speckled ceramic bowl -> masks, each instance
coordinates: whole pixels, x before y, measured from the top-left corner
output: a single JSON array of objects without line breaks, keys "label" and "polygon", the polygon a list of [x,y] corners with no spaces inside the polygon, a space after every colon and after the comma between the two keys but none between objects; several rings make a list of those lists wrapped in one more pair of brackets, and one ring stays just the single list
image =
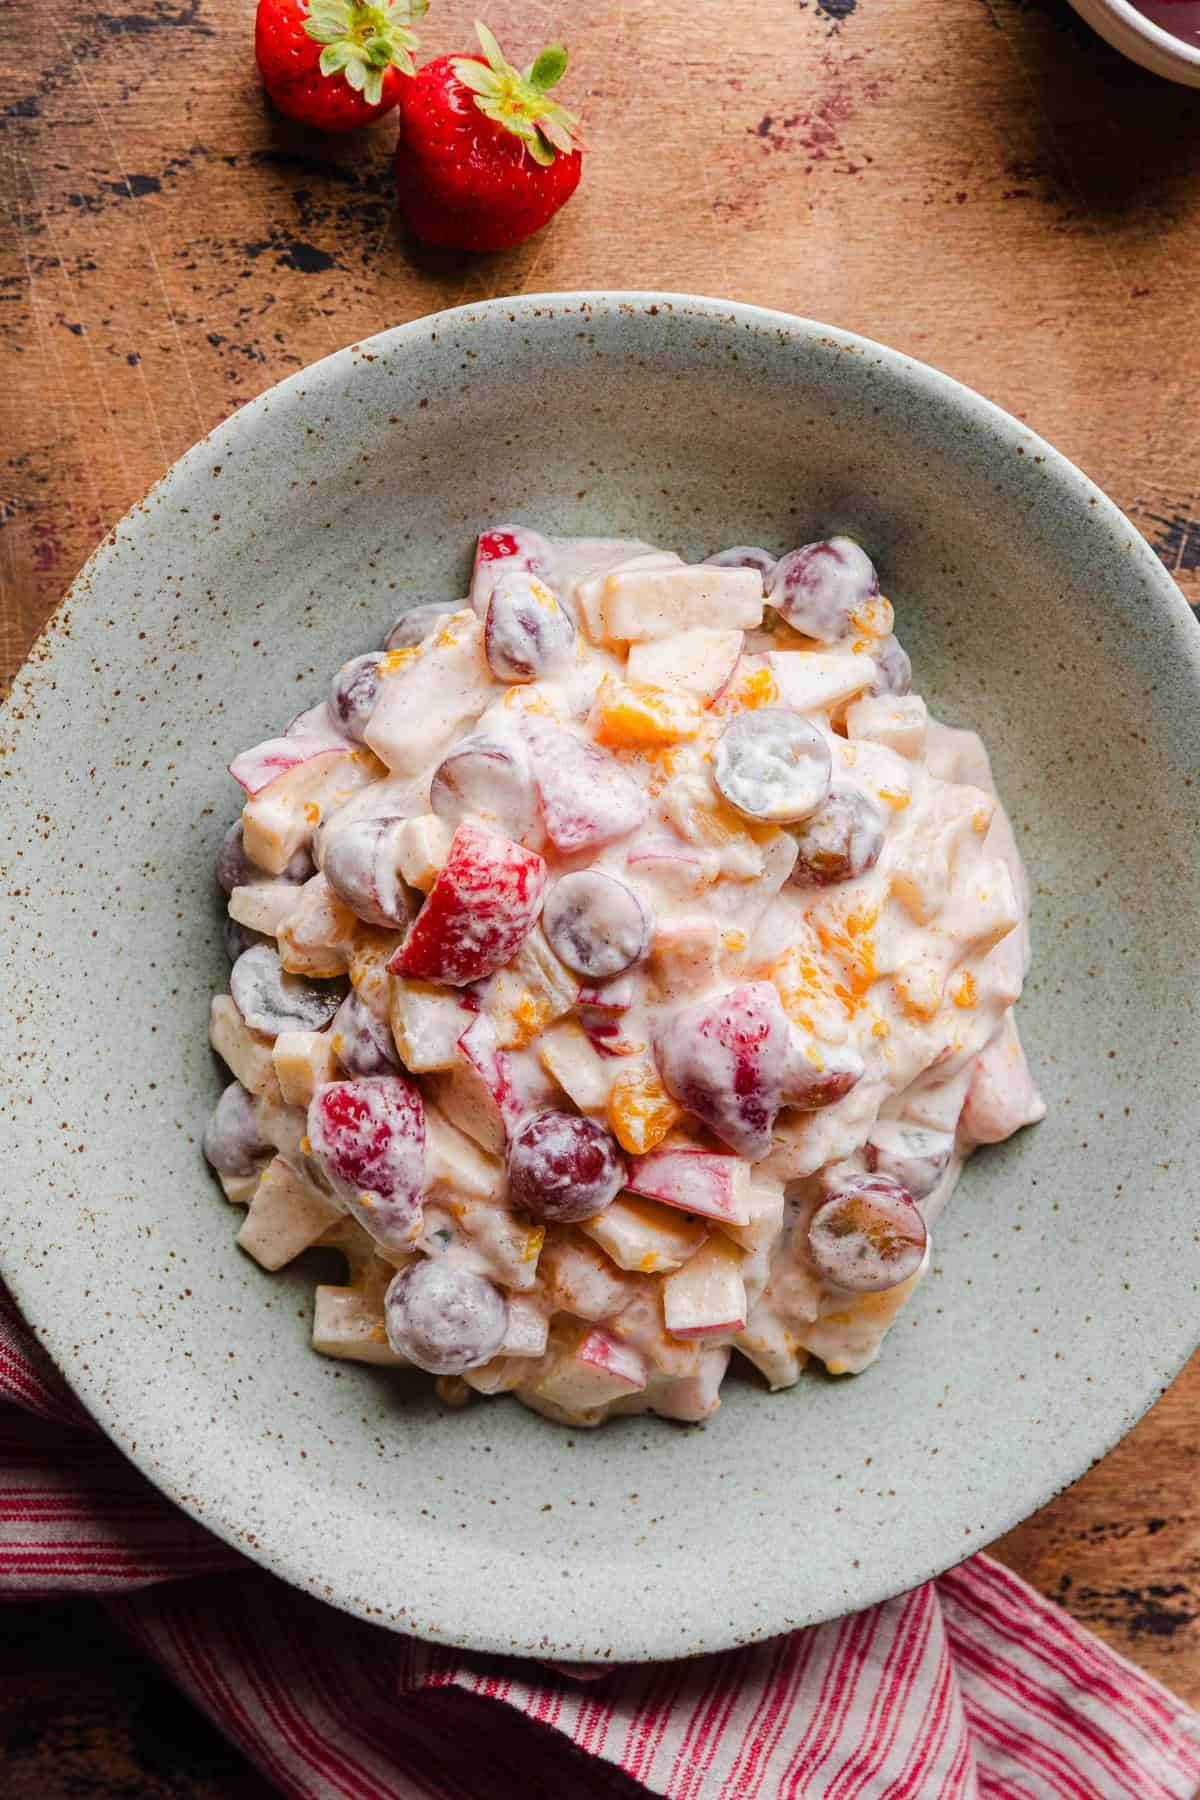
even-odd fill
[{"label": "speckled ceramic bowl", "polygon": [[[576,1658],[660,1658],[765,1636],[902,1590],[978,1548],[1067,1484],[1123,1434],[1179,1369],[1199,1334],[1193,1075],[1200,1062],[1194,952],[1200,933],[1195,813],[1200,753],[1200,636],[1172,582],[1130,525],[1084,477],[1014,420],[941,375],[875,344],[780,314],[680,296],[566,296],[503,301],[422,320],[340,353],[269,391],[192,450],[98,550],[31,659],[4,718],[5,1071],[0,1097],[2,1271],[57,1362],[118,1445],[187,1510],[289,1580],[365,1617],[450,1643]],[[212,855],[239,797],[223,765],[315,695],[338,661],[375,644],[403,605],[461,592],[479,526],[511,515],[559,532],[629,531],[698,556],[733,540],[783,547],[837,529],[861,536],[877,560],[924,690],[943,717],[983,728],[1034,879],[1036,960],[1022,1027],[1050,1108],[1045,1124],[973,1162],[940,1232],[933,1271],[868,1374],[840,1382],[817,1374],[772,1397],[751,1377],[729,1381],[721,1411],[701,1430],[640,1417],[570,1434],[503,1400],[444,1415],[426,1381],[323,1360],[308,1349],[313,1263],[268,1276],[234,1247],[235,1219],[200,1160],[201,1127],[224,1078],[205,1044],[207,996],[224,978]]]}]

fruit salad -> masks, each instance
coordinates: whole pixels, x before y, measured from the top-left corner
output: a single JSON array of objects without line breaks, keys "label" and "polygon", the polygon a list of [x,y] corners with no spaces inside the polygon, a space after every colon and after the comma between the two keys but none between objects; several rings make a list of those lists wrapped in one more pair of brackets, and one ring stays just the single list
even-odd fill
[{"label": "fruit salad", "polygon": [[343,1253],[345,1280],[316,1288],[313,1343],[325,1355],[428,1372],[448,1405],[503,1393],[571,1427],[641,1410],[692,1423],[713,1413],[734,1352],[774,1390],[795,1384],[809,1356],[836,1374],[863,1371],[930,1263],[930,1239],[968,1155],[1043,1116],[1013,1018],[1029,958],[1026,878],[978,736],[929,717],[867,551],[841,536],[775,555],[751,545],[726,549],[697,565],[636,541],[555,539],[507,524],[480,536],[467,600],[418,605],[333,676],[327,697],[230,765],[246,801],[218,852],[230,977],[211,1005],[211,1042],[231,1073],[203,1143],[228,1199],[246,1208],[237,1242],[270,1271],[317,1243]]}]

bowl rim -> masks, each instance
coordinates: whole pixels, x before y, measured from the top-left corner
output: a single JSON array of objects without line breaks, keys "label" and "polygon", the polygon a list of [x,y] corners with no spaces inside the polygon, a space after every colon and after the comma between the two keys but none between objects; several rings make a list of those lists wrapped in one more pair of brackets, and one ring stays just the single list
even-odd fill
[{"label": "bowl rim", "polygon": [[[1119,542],[1166,629],[1162,642],[1189,662],[1200,692],[1200,633],[1184,595],[1148,543],[1117,506],[1081,469],[1018,419],[961,381],[880,342],[806,317],[738,301],[664,290],[581,289],[498,297],[426,314],[345,346],[262,390],[185,452],[110,531],[85,563],[37,638],[0,709],[0,723],[11,727],[14,705],[29,683],[52,672],[45,656],[69,607],[89,601],[90,578],[115,551],[124,525],[137,532],[149,498],[210,463],[213,452],[284,395],[311,398],[314,387],[339,383],[358,363],[460,325],[485,324],[506,314],[515,328],[549,313],[616,314],[626,311],[697,314],[722,327],[763,330],[878,361],[890,377],[915,391],[929,393],[973,431],[990,430],[998,448],[1020,449],[1061,491],[1064,504],[1087,507],[1092,521]],[[247,1545],[238,1528],[173,1476],[167,1455],[158,1461],[152,1432],[138,1430],[135,1441],[107,1397],[103,1370],[74,1358],[68,1321],[52,1313],[46,1322],[36,1319],[36,1279],[26,1277],[22,1258],[0,1242],[0,1270],[34,1334],[68,1384],[123,1456],[198,1524],[289,1583],[375,1625],[412,1632],[411,1624],[328,1588],[292,1549],[286,1531],[274,1543]],[[1181,1355],[1176,1345],[1142,1381],[1099,1444],[1039,1485],[1031,1505],[1027,1492],[987,1523],[986,1537],[929,1566],[877,1581],[854,1596],[852,1610],[878,1604],[962,1562],[1063,1491],[1113,1448],[1164,1392],[1192,1353],[1200,1334],[1200,1320]],[[787,1592],[781,1583],[778,1619],[732,1618],[700,1643],[685,1640],[670,1619],[639,1621],[637,1645],[622,1645],[616,1660],[648,1662],[716,1651],[761,1640],[832,1615],[787,1616]],[[452,1623],[420,1630],[425,1640],[477,1651],[578,1661],[589,1652],[529,1628],[526,1639],[495,1637]]]},{"label": "bowl rim", "polygon": [[[1200,43],[1193,46],[1146,15],[1130,0],[1070,0],[1077,10],[1090,23],[1095,14],[1105,14],[1119,29],[1124,29],[1142,42],[1148,49],[1181,66],[1200,72]],[[1133,51],[1116,44],[1123,54],[1133,56]]]}]

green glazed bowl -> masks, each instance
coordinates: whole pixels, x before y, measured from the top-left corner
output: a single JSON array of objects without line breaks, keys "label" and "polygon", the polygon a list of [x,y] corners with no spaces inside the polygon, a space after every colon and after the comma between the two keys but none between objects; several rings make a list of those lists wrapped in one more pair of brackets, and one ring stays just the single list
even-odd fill
[{"label": "green glazed bowl", "polygon": [[[95,553],[36,649],[3,715],[6,1071],[0,1091],[0,1266],[25,1314],[84,1402],[127,1455],[188,1512],[288,1580],[364,1618],[444,1642],[569,1659],[660,1658],[730,1646],[863,1606],[945,1569],[1037,1508],[1117,1441],[1177,1373],[1200,1335],[1197,1158],[1191,1087],[1200,1060],[1199,945],[1200,637],[1175,586],[1127,520],[1080,473],[1016,421],[940,373],[824,325],[720,301],[636,293],[527,296],[425,318],[344,350],[265,393],[189,452]],[[272,1277],[235,1249],[236,1220],[202,1162],[199,1136],[224,1078],[206,1044],[206,1002],[224,976],[212,856],[239,799],[224,764],[316,696],[339,662],[376,644],[403,606],[463,592],[475,532],[510,517],[556,532],[634,534],[698,558],[731,541],[786,547],[841,530],[869,546],[934,710],[983,731],[1033,879],[1035,960],[1021,1025],[1050,1113],[1043,1125],[974,1160],[939,1231],[932,1271],[869,1372],[851,1381],[812,1375],[773,1397],[751,1376],[728,1381],[721,1411],[701,1429],[639,1417],[572,1434],[504,1400],[444,1414],[428,1381],[319,1358],[308,1346],[315,1258]]]}]

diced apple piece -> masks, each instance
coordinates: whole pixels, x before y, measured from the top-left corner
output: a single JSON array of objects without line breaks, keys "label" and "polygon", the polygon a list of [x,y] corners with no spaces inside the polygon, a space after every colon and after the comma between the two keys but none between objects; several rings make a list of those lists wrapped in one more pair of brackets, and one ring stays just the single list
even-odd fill
[{"label": "diced apple piece", "polygon": [[576,1228],[560,1227],[551,1234],[542,1251],[539,1263],[539,1288],[554,1312],[564,1312],[589,1321],[612,1319],[624,1310],[638,1291],[639,1285],[629,1274],[619,1271],[611,1259]]},{"label": "diced apple piece", "polygon": [[1000,1030],[979,1055],[972,1069],[959,1129],[969,1144],[997,1143],[1006,1139],[1025,1126],[1040,1121],[1047,1110],[1036,1088],[1018,1034],[1012,1011],[1007,1012]]},{"label": "diced apple piece", "polygon": [[470,1389],[487,1396],[514,1391],[529,1375],[529,1365],[527,1359],[519,1358],[506,1353],[502,1349],[501,1353],[478,1367],[464,1371],[461,1378]]},{"label": "diced apple piece", "polygon": [[716,1154],[700,1150],[665,1148],[632,1158],[628,1166],[626,1188],[686,1212],[737,1225],[749,1224],[749,1195],[750,1165],[740,1157]]},{"label": "diced apple piece", "polygon": [[680,1268],[700,1249],[708,1234],[704,1225],[652,1200],[624,1195],[618,1197],[596,1218],[581,1225],[580,1229],[604,1250],[621,1269],[644,1274],[665,1274]]},{"label": "diced apple piece", "polygon": [[459,1039],[459,1050],[479,1078],[499,1117],[505,1137],[524,1115],[527,1108],[513,1084],[508,1058],[499,1050],[494,1029],[486,1015],[480,1014],[475,1017]]},{"label": "diced apple piece", "polygon": [[333,1200],[281,1155],[275,1156],[263,1174],[236,1240],[264,1269],[276,1271],[313,1244],[344,1215]]},{"label": "diced apple piece", "polygon": [[746,1223],[722,1222],[721,1228],[727,1236],[749,1253],[754,1254],[770,1246],[774,1241],[782,1226],[784,1208],[784,1183],[769,1178],[756,1169],[749,1184],[746,1207],[748,1217]]},{"label": "diced apple piece", "polygon": [[583,1413],[645,1388],[648,1373],[644,1359],[630,1346],[621,1343],[604,1332],[594,1329],[585,1334],[574,1349],[550,1360],[532,1391],[566,1413]]},{"label": "diced apple piece", "polygon": [[531,766],[538,802],[547,834],[553,846],[565,855],[596,850],[626,837],[644,823],[649,808],[645,795],[631,775],[616,759],[592,743],[538,715],[527,713],[521,715],[521,728],[531,754]]},{"label": "diced apple piece", "polygon": [[423,892],[429,890],[448,857],[453,836],[453,827],[432,813],[405,819],[397,835],[400,872],[405,882]]},{"label": "diced apple piece", "polygon": [[296,907],[299,890],[294,882],[267,880],[234,888],[229,898],[228,911],[231,918],[248,929],[277,937],[280,925]]},{"label": "diced apple piece", "polygon": [[607,1106],[615,1074],[612,1060],[601,1056],[592,1045],[582,1027],[574,1021],[566,1020],[553,1025],[543,1033],[538,1047],[539,1061],[583,1114],[603,1113]]},{"label": "diced apple piece", "polygon": [[744,637],[740,630],[700,628],[645,643],[634,644],[629,653],[626,670],[631,683],[678,688],[695,695],[707,704],[717,698],[727,685],[742,653]]},{"label": "diced apple piece", "polygon": [[651,966],[662,997],[668,999],[685,995],[694,997],[717,985],[721,977],[722,934],[718,922],[711,914],[695,913],[659,918],[656,925]]},{"label": "diced apple piece", "polygon": [[677,899],[695,895],[714,880],[718,873],[717,859],[711,854],[687,847],[674,837],[660,836],[645,838],[639,835],[627,858],[627,865],[632,874],[653,885],[655,894]]},{"label": "diced apple piece", "polygon": [[[335,1358],[395,1368],[405,1366],[404,1361],[390,1347],[385,1330],[381,1286],[378,1298],[357,1288],[320,1285],[316,1287],[312,1337],[313,1348],[320,1353]],[[384,1265],[389,1280],[394,1271],[391,1267]]]},{"label": "diced apple piece", "polygon": [[685,1339],[737,1333],[745,1329],[747,1309],[746,1293],[741,1269],[742,1257],[741,1251],[721,1236],[713,1235],[680,1270],[665,1281],[663,1290],[664,1316],[667,1330],[671,1335]]},{"label": "diced apple piece", "polygon": [[706,627],[728,630],[749,630],[761,624],[765,600],[761,574],[755,570],[683,565],[665,570],[629,570],[608,575],[603,584],[602,613],[605,641],[612,643],[640,643],[667,638],[692,629]]},{"label": "diced apple piece", "polygon": [[323,875],[317,873],[298,891],[294,889],[294,908],[280,924],[278,935],[280,961],[285,972],[329,979],[346,972],[350,951],[359,923],[354,913],[337,898]]},{"label": "diced apple piece", "polygon": [[458,1129],[434,1107],[426,1105],[426,1173],[427,1191],[431,1198],[451,1202],[456,1199],[492,1203],[502,1200],[506,1190],[504,1167],[499,1157],[486,1154],[477,1143]]},{"label": "diced apple piece", "polygon": [[860,693],[875,680],[876,670],[873,660],[865,655],[796,651],[773,651],[766,654],[766,663],[775,679],[781,704],[799,713],[828,709]]},{"label": "diced apple piece", "polygon": [[720,1388],[729,1363],[731,1351],[728,1345],[713,1345],[705,1348],[694,1373],[684,1377],[662,1379],[652,1382],[648,1391],[649,1410],[661,1417],[688,1423],[698,1423],[716,1411],[720,1403]]},{"label": "diced apple piece", "polygon": [[389,668],[390,657],[381,660],[379,696],[364,735],[367,743],[393,774],[413,774],[428,765],[429,758],[445,751],[465,724],[477,718],[493,697],[496,690],[483,651],[483,625],[469,610],[453,614],[433,641],[416,659],[408,660],[405,652],[396,653],[397,668]]},{"label": "diced apple piece", "polygon": [[218,1172],[218,1178],[226,1198],[231,1204],[250,1205],[261,1176],[261,1164],[253,1173],[246,1175],[230,1175]]},{"label": "diced apple piece", "polygon": [[390,1014],[393,981],[388,966],[402,942],[403,933],[359,923],[347,951],[348,971],[353,989],[358,997],[378,1020],[387,1021]]},{"label": "diced apple piece", "polygon": [[606,641],[604,619],[605,582],[609,575],[644,570],[676,569],[682,567],[682,560],[676,553],[654,551],[630,557],[599,573],[582,579],[576,583],[574,593],[576,607],[585,633],[594,645],[603,645]]},{"label": "diced apple piece", "polygon": [[964,900],[963,917],[968,923],[969,936],[964,938],[964,955],[984,956],[1012,932],[1020,923],[1021,909],[1011,871],[1007,863],[999,859],[983,859],[956,884]]},{"label": "diced apple piece", "polygon": [[491,1019],[500,1049],[525,1048],[551,1024],[576,1005],[580,980],[554,955],[540,925],[535,925],[511,961],[495,974],[487,996],[487,1016]]},{"label": "diced apple piece", "polygon": [[920,759],[924,752],[928,719],[926,702],[918,696],[879,695],[865,697],[854,702],[847,711],[846,726],[850,740],[863,739],[877,743],[911,759]]},{"label": "diced apple piece", "polygon": [[333,1032],[284,1031],[275,1039],[272,1051],[274,1069],[284,1101],[288,1105],[307,1109],[317,1088],[335,1079],[337,1065],[333,1042]]},{"label": "diced apple piece", "polygon": [[514,1084],[512,1067],[506,1054],[498,1049],[490,1020],[480,1013],[459,1037],[457,1060],[450,1069],[433,1074],[429,1080],[429,1093],[454,1124],[491,1154],[502,1150],[514,1125],[531,1109],[531,1095]]},{"label": "diced apple piece", "polygon": [[735,1348],[764,1375],[772,1391],[792,1386],[798,1380],[807,1359],[796,1338],[783,1324],[769,1302],[761,1301],[753,1311],[745,1329],[735,1338]]},{"label": "diced apple piece", "polygon": [[600,687],[589,718],[589,726],[597,742],[610,748],[657,749],[690,740],[698,736],[703,715],[698,701],[693,695],[670,688],[622,681],[606,676]]},{"label": "diced apple piece", "polygon": [[540,1358],[546,1352],[548,1337],[548,1322],[544,1309],[526,1296],[514,1295],[509,1297],[508,1323],[501,1353],[505,1357],[528,1359]]},{"label": "diced apple piece", "polygon": [[339,750],[325,746],[319,741],[297,737],[277,740],[281,745],[298,746],[306,753],[303,759],[283,767],[273,780],[250,795],[243,809],[243,838],[247,856],[270,874],[281,875],[296,851],[309,842],[322,819],[344,804],[350,796],[383,773],[381,765],[369,751],[349,746]]},{"label": "diced apple piece", "polygon": [[227,995],[213,996],[210,1007],[210,1042],[236,1078],[252,1094],[279,1093],[272,1057],[272,1041],[247,1027],[231,997]]},{"label": "diced apple piece", "polygon": [[452,1069],[459,1060],[458,1043],[464,1028],[466,1014],[458,992],[429,982],[401,977],[392,977],[390,1023],[397,1050],[406,1067],[413,1073]]}]

